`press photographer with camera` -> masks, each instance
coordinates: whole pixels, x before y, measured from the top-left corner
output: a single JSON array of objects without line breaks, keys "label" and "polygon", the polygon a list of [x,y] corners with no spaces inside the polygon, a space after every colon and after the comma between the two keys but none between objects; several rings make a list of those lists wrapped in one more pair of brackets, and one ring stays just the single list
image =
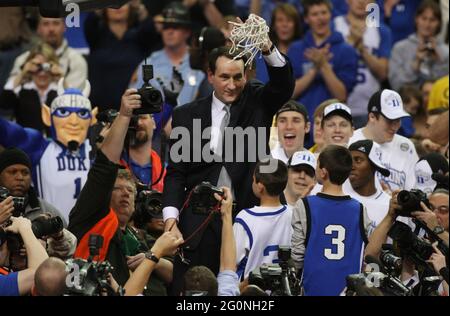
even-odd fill
[{"label": "press photographer with camera", "polygon": [[124,143],[130,122],[137,109],[141,108],[141,96],[136,89],[128,89],[122,97],[121,108],[101,146],[89,174],[87,182],[83,188],[77,201],[69,216],[69,229],[78,237],[79,243],[74,257],[87,259],[89,255],[88,245],[89,237],[92,233],[101,235],[105,238],[98,257],[99,261],[108,260],[114,268],[112,274],[120,285],[124,285],[129,277],[129,269],[136,267],[145,258],[144,254],[127,258],[127,248],[132,246],[128,241],[134,237],[127,238],[127,225],[134,210],[135,187],[131,178],[118,177],[118,171],[121,167],[120,161]]},{"label": "press photographer with camera", "polygon": [[[62,215],[55,207],[44,200],[38,197],[34,188],[31,184],[31,162],[27,154],[18,148],[6,148],[0,155],[0,225],[11,215],[18,216],[23,216],[33,221],[43,216],[50,218],[54,218],[58,217],[62,219],[62,225],[66,226]],[[65,228],[50,236],[46,236],[47,246],[47,250],[49,254],[64,259],[73,255],[75,250],[76,242],[76,237]]]},{"label": "press photographer with camera", "polygon": [[[31,290],[34,280],[35,271],[39,266],[48,256],[47,252],[35,236],[33,232],[30,220],[23,217],[10,217],[11,224],[5,228],[5,232],[20,235],[24,243],[27,254],[28,268],[24,270],[7,274],[0,273],[0,292],[0,296],[15,296],[28,294]],[[0,243],[0,267],[5,265],[9,258],[9,254],[7,242]],[[1,273],[6,270],[0,269]]]},{"label": "press photographer with camera", "polygon": [[[430,195],[428,200],[422,191],[422,193],[415,191],[393,191],[388,213],[372,233],[369,238],[369,242],[365,250],[365,258],[381,258],[383,244],[388,241],[387,237],[389,236],[394,244],[394,255],[398,256],[402,259],[399,268],[398,275],[406,286],[414,290],[415,294],[422,295],[433,295],[438,289],[439,283],[433,285],[428,279],[440,273],[437,271],[433,272],[433,268],[426,260],[430,260],[433,253],[433,248],[431,244],[427,239],[438,242],[438,247],[441,252],[445,250],[448,254],[448,245],[445,240],[447,238],[448,243],[448,232],[444,231],[443,227],[435,224],[444,223],[436,219],[436,216],[426,204],[429,204],[432,208],[445,206],[445,194],[448,208],[448,192],[440,192],[438,190]],[[416,211],[420,206],[423,211]],[[425,229],[426,236],[422,237],[424,233]],[[439,198],[444,198],[439,202]],[[415,221],[417,218],[421,222]]]}]

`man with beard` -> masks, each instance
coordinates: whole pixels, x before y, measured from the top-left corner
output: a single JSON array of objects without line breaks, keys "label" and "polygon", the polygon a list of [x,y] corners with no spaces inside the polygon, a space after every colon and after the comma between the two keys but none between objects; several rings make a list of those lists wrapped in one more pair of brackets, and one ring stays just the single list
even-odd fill
[{"label": "man with beard", "polygon": [[130,169],[138,181],[148,186],[150,185],[153,189],[162,192],[163,188],[163,181],[165,173],[159,156],[156,151],[152,149],[153,130],[155,129],[155,123],[153,117],[149,114],[141,114],[138,117],[134,144],[130,144],[129,150],[126,149],[122,156],[121,164]]}]

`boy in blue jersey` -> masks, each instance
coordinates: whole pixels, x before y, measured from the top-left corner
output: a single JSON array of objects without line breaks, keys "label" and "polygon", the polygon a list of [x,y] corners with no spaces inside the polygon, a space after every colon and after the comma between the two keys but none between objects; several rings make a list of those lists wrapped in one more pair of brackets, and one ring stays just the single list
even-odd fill
[{"label": "boy in blue jersey", "polygon": [[310,196],[298,201],[293,211],[292,218],[293,233],[292,240],[292,256],[297,268],[303,269],[302,282],[305,295],[319,296],[335,296],[340,294],[346,285],[346,277],[350,274],[355,274],[361,271],[362,258],[364,247],[367,242],[367,233],[371,225],[366,210],[362,204],[343,193],[342,185],[349,175],[352,168],[352,157],[348,149],[337,145],[328,145],[320,154],[316,171],[316,178],[323,186],[322,192],[314,196]]},{"label": "boy in blue jersey", "polygon": [[261,162],[257,163],[254,174],[252,187],[254,193],[260,200],[260,206],[242,210],[236,217],[233,229],[236,241],[237,267],[237,273],[241,279],[247,278],[254,269],[265,263],[270,264],[278,262],[278,251],[279,245],[286,246],[290,245],[292,233],[291,221],[292,215],[292,209],[280,203],[280,196],[285,188],[287,183],[287,166],[280,160],[270,158]]}]

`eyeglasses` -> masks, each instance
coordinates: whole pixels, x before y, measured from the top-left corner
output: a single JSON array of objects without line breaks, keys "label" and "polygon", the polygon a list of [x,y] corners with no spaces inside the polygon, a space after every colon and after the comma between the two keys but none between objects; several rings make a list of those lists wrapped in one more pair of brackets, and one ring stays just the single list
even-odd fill
[{"label": "eyeglasses", "polygon": [[449,207],[445,205],[440,205],[442,206],[434,207],[432,204],[430,209],[434,212],[438,213],[442,215],[444,215],[448,214],[449,210]]}]

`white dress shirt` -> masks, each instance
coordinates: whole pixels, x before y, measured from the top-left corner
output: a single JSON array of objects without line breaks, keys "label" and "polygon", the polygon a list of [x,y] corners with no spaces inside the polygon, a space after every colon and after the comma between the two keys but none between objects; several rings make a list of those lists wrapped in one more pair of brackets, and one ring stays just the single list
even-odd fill
[{"label": "white dress shirt", "polygon": [[[210,146],[211,150],[216,153],[218,144],[220,139],[220,126],[224,117],[226,113],[223,109],[224,106],[226,106],[223,102],[216,98],[215,94],[213,91],[211,110],[211,135]],[[263,55],[263,57],[267,63],[269,65],[273,67],[282,67],[287,63],[284,57],[276,48],[268,55]],[[176,218],[178,221],[179,211],[176,207],[168,206],[163,209],[163,217],[164,221],[171,218]]]}]

